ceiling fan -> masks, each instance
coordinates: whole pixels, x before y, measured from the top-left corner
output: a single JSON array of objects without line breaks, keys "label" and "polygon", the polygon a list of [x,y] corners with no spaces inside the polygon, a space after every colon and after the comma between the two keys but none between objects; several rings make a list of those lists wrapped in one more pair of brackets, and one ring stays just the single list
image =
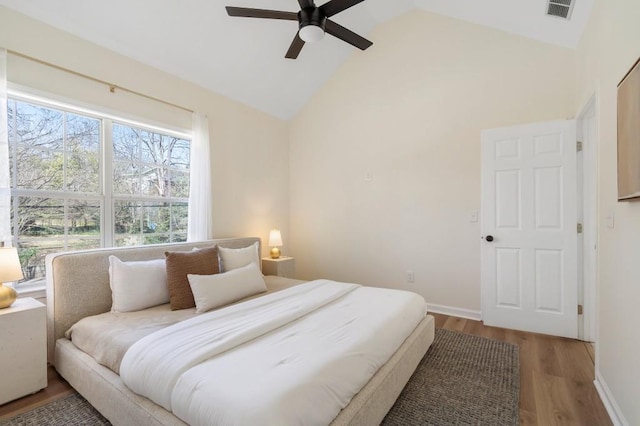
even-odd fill
[{"label": "ceiling fan", "polygon": [[372,42],[328,19],[337,14],[365,0],[331,0],[317,8],[313,0],[298,0],[301,9],[298,13],[292,12],[226,6],[228,16],[287,20],[298,21],[299,30],[284,57],[291,59],[297,58],[305,42],[316,42],[322,39],[326,32],[362,50],[366,49],[371,46]]}]

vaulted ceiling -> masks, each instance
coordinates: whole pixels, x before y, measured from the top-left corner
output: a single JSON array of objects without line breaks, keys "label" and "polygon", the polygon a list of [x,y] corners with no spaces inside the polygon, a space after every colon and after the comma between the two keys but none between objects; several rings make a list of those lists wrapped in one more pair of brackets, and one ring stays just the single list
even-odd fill
[{"label": "vaulted ceiling", "polygon": [[[99,45],[284,119],[291,118],[349,56],[368,54],[328,35],[320,43],[306,44],[297,60],[284,59],[285,54],[297,29],[297,22],[288,21],[236,18],[227,17],[225,5],[297,12],[299,6],[296,0],[140,0],[132,2],[128,0],[91,1],[81,0],[0,0],[0,4]],[[375,26],[414,9],[420,9],[460,19],[561,46],[576,47],[588,19],[593,0],[576,0],[570,21],[546,16],[546,0],[368,0],[332,17],[336,22],[366,37]]]}]

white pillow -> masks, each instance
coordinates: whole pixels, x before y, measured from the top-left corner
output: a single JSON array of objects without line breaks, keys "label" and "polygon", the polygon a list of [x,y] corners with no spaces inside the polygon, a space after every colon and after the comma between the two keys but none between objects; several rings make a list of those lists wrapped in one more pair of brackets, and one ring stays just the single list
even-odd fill
[{"label": "white pillow", "polygon": [[252,295],[264,292],[267,290],[264,279],[256,264],[251,263],[243,267],[224,273],[209,275],[199,275],[189,274],[187,275],[195,301],[197,313],[202,313],[210,310],[239,300]]},{"label": "white pillow", "polygon": [[115,256],[109,256],[110,268],[109,266],[110,285],[112,292],[112,312],[131,312],[162,304],[169,303],[169,293],[168,289],[165,259],[161,259],[145,261],[136,261],[124,262]]},{"label": "white pillow", "polygon": [[259,246],[258,242],[257,242],[245,248],[237,249],[226,248],[218,246],[221,263],[221,272],[227,272],[247,265],[254,262],[256,266],[260,265]]}]

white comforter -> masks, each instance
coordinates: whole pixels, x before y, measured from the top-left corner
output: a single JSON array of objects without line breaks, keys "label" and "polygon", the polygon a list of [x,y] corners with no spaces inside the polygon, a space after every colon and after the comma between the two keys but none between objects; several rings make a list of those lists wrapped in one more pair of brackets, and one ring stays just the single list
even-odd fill
[{"label": "white comforter", "polygon": [[133,345],[124,356],[120,369],[121,378],[129,388],[161,405],[191,425],[327,425],[390,357],[427,313],[423,298],[413,293],[318,280],[181,322],[145,337]]}]

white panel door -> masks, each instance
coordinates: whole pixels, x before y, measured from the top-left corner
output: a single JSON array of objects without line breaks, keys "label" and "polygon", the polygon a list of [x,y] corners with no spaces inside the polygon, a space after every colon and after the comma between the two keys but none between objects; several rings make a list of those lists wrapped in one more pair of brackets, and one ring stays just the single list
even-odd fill
[{"label": "white panel door", "polygon": [[573,338],[577,338],[577,201],[575,120],[563,120],[482,131],[482,238],[481,248],[482,314],[484,323],[488,325],[536,332]]}]

